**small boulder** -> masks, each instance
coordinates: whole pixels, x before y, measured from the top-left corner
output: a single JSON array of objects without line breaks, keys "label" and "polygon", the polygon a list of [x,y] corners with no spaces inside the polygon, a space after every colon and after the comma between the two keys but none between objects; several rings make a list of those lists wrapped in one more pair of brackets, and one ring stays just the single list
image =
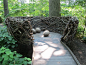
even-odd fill
[{"label": "small boulder", "polygon": [[33,34],[36,34],[36,30],[33,28],[32,30]]},{"label": "small boulder", "polygon": [[41,31],[41,30],[38,26],[36,29],[37,34],[38,33],[42,32]]},{"label": "small boulder", "polygon": [[49,36],[50,32],[47,30],[46,29],[43,33],[44,37],[45,37]]}]

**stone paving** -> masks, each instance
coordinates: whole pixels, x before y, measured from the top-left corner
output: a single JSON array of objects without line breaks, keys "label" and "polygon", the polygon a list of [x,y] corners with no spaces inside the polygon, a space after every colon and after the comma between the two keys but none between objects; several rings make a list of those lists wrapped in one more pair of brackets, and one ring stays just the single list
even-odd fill
[{"label": "stone paving", "polygon": [[45,37],[43,36],[43,32],[39,33],[33,35],[35,40],[34,39],[33,53],[32,65],[77,65],[73,58],[67,49],[61,44],[60,39],[60,38],[63,36],[57,33],[50,32],[50,33],[49,37]]}]

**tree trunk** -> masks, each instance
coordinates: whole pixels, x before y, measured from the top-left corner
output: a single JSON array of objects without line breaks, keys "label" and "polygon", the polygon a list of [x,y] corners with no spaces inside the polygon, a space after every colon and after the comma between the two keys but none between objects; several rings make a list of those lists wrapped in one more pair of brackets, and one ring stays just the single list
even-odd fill
[{"label": "tree trunk", "polygon": [[[86,26],[86,14],[85,16],[85,28]],[[85,13],[86,11],[86,6],[85,8]]]},{"label": "tree trunk", "polygon": [[69,0],[69,7],[71,3],[71,0]]},{"label": "tree trunk", "polygon": [[50,18],[52,16],[61,16],[60,11],[60,0],[49,0],[49,14]]},{"label": "tree trunk", "polygon": [[23,4],[24,4],[25,1],[24,0],[20,0],[22,5]]},{"label": "tree trunk", "polygon": [[4,16],[5,16],[9,13],[8,6],[8,0],[3,0],[4,8]]}]

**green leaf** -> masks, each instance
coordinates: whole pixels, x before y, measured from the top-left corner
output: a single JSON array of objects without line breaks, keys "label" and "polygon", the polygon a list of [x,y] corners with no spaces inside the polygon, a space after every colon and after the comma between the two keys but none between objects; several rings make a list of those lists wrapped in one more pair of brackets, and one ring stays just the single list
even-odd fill
[{"label": "green leaf", "polygon": [[19,61],[21,61],[21,64],[24,60],[24,58],[20,58]]},{"label": "green leaf", "polygon": [[18,57],[14,57],[15,62],[19,60],[19,58]]},{"label": "green leaf", "polygon": [[32,62],[33,61],[29,61],[28,64],[31,64]]},{"label": "green leaf", "polygon": [[4,60],[8,60],[9,57],[6,55],[4,55]]},{"label": "green leaf", "polygon": [[1,50],[0,53],[0,54],[5,52],[5,50]]},{"label": "green leaf", "polygon": [[25,57],[25,60],[27,60],[27,57]]},{"label": "green leaf", "polygon": [[4,50],[7,52],[4,52],[8,55],[10,55],[12,52],[8,49]]},{"label": "green leaf", "polygon": [[9,61],[12,61],[14,59],[10,58],[9,57]]},{"label": "green leaf", "polygon": [[26,59],[29,61],[31,61],[31,59],[29,58]]},{"label": "green leaf", "polygon": [[13,58],[13,54],[10,54],[10,58]]},{"label": "green leaf", "polygon": [[14,46],[16,45],[12,45],[12,48],[16,47]]},{"label": "green leaf", "polygon": [[5,60],[3,60],[2,65],[7,65],[9,63]]},{"label": "green leaf", "polygon": [[27,61],[24,61],[23,64],[26,65],[27,65]]},{"label": "green leaf", "polygon": [[16,64],[14,65],[18,65],[20,64]]},{"label": "green leaf", "polygon": [[1,58],[0,56],[0,63],[3,59],[2,56]]},{"label": "green leaf", "polygon": [[9,37],[9,40],[12,40],[12,37]]},{"label": "green leaf", "polygon": [[16,54],[16,51],[14,51],[14,54]]},{"label": "green leaf", "polygon": [[5,50],[4,46],[3,48],[2,46],[1,50]]},{"label": "green leaf", "polygon": [[4,38],[0,38],[0,41],[4,40]]},{"label": "green leaf", "polygon": [[18,54],[16,54],[16,57],[22,57],[22,55]]},{"label": "green leaf", "polygon": [[15,44],[15,42],[11,42],[14,44]]},{"label": "green leaf", "polygon": [[14,64],[10,64],[8,65],[12,65]]}]

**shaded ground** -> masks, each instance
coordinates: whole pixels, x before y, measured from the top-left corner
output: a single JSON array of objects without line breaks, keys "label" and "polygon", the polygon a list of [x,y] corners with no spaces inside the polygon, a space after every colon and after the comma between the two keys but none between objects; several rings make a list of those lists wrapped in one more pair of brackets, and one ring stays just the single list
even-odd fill
[{"label": "shaded ground", "polygon": [[79,61],[81,65],[86,65],[86,43],[82,43],[80,40],[76,39],[73,39],[75,40],[66,45],[72,50],[72,51]]}]

